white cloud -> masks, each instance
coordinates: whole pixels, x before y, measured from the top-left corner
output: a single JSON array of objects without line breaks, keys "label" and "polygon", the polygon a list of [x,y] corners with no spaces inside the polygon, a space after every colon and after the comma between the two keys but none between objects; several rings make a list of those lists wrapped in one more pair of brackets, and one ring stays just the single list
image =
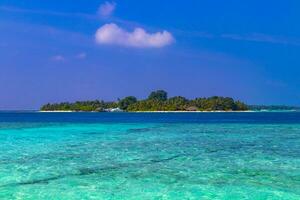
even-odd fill
[{"label": "white cloud", "polygon": [[60,61],[65,61],[65,57],[61,55],[56,55],[52,57],[52,60],[55,61],[62,62]]},{"label": "white cloud", "polygon": [[103,17],[108,17],[112,15],[116,7],[116,3],[112,2],[105,2],[104,4],[100,5],[98,12],[99,15]]},{"label": "white cloud", "polygon": [[84,52],[80,53],[76,56],[76,58],[81,59],[85,59],[87,56],[88,55]]},{"label": "white cloud", "polygon": [[159,48],[172,44],[174,41],[172,34],[167,31],[158,32],[154,33],[147,33],[144,29],[140,28],[136,28],[132,31],[134,32],[129,32],[121,28],[113,23],[110,24],[106,24],[99,28],[96,33],[95,35],[96,41],[98,44],[104,44],[117,45],[133,47],[142,48]]}]

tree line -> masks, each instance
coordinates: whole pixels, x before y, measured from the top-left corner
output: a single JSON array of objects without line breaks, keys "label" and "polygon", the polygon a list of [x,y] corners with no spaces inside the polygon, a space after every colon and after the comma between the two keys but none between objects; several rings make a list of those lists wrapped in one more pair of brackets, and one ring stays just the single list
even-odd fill
[{"label": "tree line", "polygon": [[109,110],[107,109],[119,108],[125,111],[133,112],[136,111],[240,111],[249,110],[248,106],[244,103],[240,101],[236,101],[232,98],[226,97],[215,96],[207,98],[197,98],[190,100],[186,98],[181,96],[177,96],[169,98],[167,92],[163,90],[158,90],[150,93],[147,99],[139,100],[133,96],[129,96],[119,100],[115,102],[106,102],[101,100],[89,101],[77,101],[73,103],[65,102],[61,103],[47,104],[42,106],[41,109],[43,111],[85,111],[87,112],[92,111],[101,112]]}]

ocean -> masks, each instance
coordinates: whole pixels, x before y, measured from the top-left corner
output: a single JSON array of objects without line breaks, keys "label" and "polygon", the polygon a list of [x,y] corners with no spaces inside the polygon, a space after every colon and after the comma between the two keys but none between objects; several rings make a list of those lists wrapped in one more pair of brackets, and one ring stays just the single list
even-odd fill
[{"label": "ocean", "polygon": [[214,199],[227,200],[239,200],[243,199],[260,200],[300,200],[300,112],[210,113],[50,113],[28,112],[0,112],[0,199],[44,199],[51,200],[118,199],[135,200],[170,199],[181,200],[185,199],[206,200]]}]

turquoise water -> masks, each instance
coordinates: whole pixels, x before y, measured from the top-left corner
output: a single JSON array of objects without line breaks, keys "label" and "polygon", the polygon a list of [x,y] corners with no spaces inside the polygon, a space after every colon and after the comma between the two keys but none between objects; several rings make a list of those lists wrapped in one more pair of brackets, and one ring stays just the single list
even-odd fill
[{"label": "turquoise water", "polygon": [[0,199],[144,199],[226,199],[230,200],[239,199],[257,199],[300,200],[300,114],[295,115],[275,113],[271,114],[208,114],[138,114],[62,114],[0,113]]}]

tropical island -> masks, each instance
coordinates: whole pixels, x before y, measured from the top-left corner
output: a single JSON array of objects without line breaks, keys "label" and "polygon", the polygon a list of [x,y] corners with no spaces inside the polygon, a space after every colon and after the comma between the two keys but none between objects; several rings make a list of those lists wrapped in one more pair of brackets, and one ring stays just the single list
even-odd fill
[{"label": "tropical island", "polygon": [[150,93],[147,99],[139,100],[133,96],[129,96],[118,100],[114,102],[106,102],[102,100],[86,101],[77,101],[73,103],[66,102],[58,103],[49,103],[41,107],[40,111],[55,111],[96,112],[111,112],[115,111],[136,112],[159,111],[202,111],[245,111],[249,110],[248,106],[243,102],[234,100],[234,99],[229,97],[225,97],[215,96],[207,98],[196,98],[191,100],[181,96],[177,96],[169,98],[167,92],[163,90],[158,90]]}]

